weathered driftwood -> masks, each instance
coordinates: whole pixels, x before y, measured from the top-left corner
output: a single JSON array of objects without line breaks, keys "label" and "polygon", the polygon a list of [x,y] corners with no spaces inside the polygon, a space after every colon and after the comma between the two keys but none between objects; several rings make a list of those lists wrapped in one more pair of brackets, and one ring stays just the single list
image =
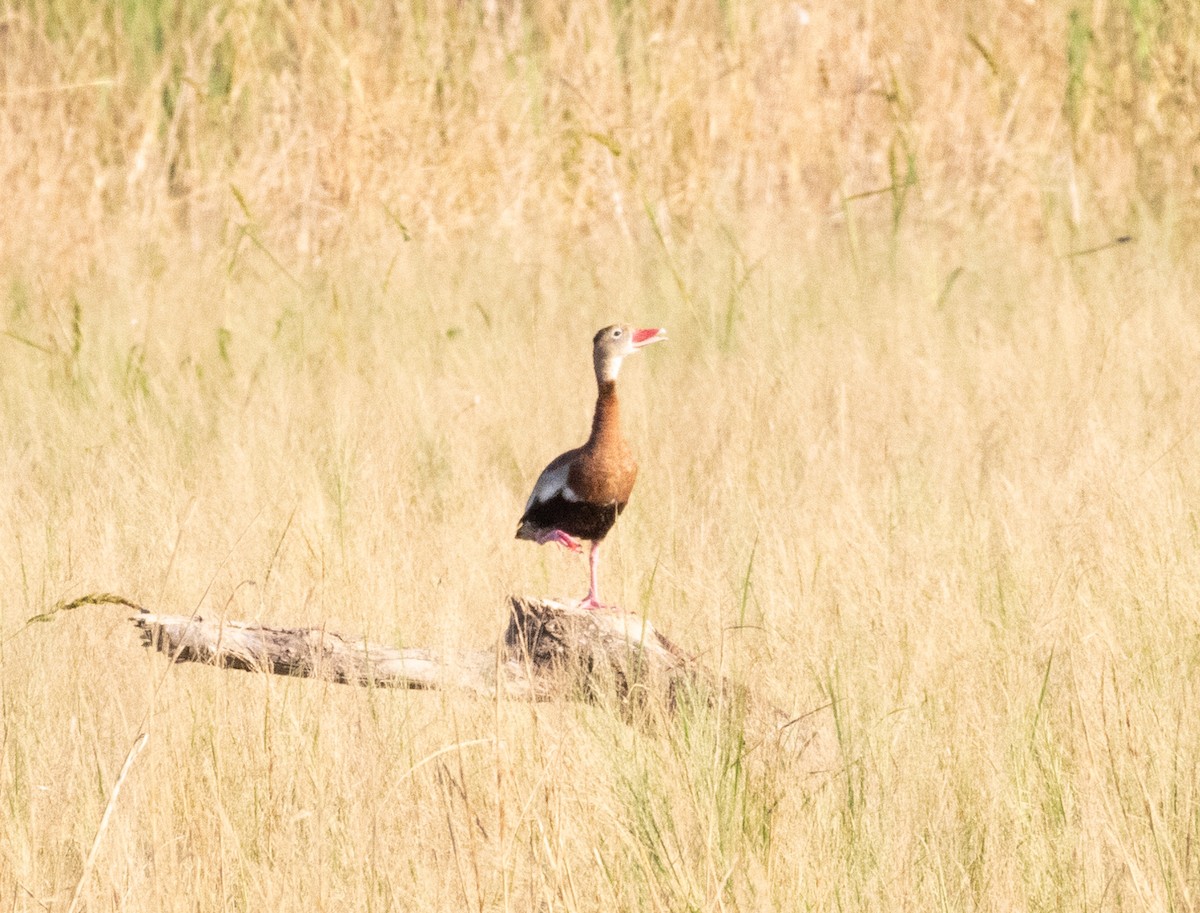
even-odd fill
[{"label": "weathered driftwood", "polygon": [[585,690],[612,683],[623,695],[640,686],[671,689],[696,676],[686,656],[646,621],[621,612],[591,611],[551,600],[512,597],[509,623],[497,651],[442,654],[423,648],[396,648],[348,638],[327,630],[306,628],[276,628],[239,621],[223,621],[194,616],[155,614],[142,610],[131,619],[143,630],[145,642],[180,662],[197,662],[231,668],[387,687],[464,689],[481,695],[539,699],[560,696],[574,688]]},{"label": "weathered driftwood", "polygon": [[494,657],[484,653],[446,658],[424,648],[400,649],[347,638],[334,632],[307,628],[276,628],[243,621],[224,621],[197,616],[169,615],[141,612],[131,618],[143,631],[145,644],[169,655],[175,662],[195,662],[228,668],[330,680],[343,683],[416,688],[457,687],[483,694],[494,693],[489,667],[494,665]]},{"label": "weathered driftwood", "polygon": [[776,734],[818,767],[826,767],[832,756],[825,709],[794,720],[704,669],[645,620],[619,611],[590,611],[569,603],[513,596],[508,624],[495,650],[443,654],[423,648],[396,648],[353,639],[322,629],[274,628],[252,623],[138,611],[131,619],[142,629],[145,643],[170,656],[172,660],[383,687],[456,689],[482,696],[535,700],[562,698],[601,699],[612,696],[627,710],[675,708],[681,699],[710,701],[724,696],[744,708],[765,736]]}]

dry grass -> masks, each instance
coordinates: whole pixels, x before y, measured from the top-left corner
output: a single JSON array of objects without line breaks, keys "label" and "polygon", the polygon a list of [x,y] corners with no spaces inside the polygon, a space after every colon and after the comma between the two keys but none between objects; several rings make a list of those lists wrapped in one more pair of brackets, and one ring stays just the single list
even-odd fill
[{"label": "dry grass", "polygon": [[[126,779],[80,896],[84,909],[1194,910],[1200,888],[1200,522],[1200,344],[1195,97],[1200,24],[1193,9],[1137,4],[898,5],[494,3],[202,5],[15,3],[0,12],[0,415],[0,909],[66,909],[124,760],[142,731],[151,739]],[[842,765],[831,777],[807,778],[770,749],[747,751],[735,719],[694,710],[664,733],[630,730],[606,707],[500,705],[165,666],[115,611],[84,607],[25,628],[26,619],[80,593],[112,589],[153,607],[330,627],[392,642],[482,646],[497,632],[506,592],[579,593],[584,564],[510,539],[528,487],[545,460],[585,432],[593,393],[586,350],[593,329],[617,317],[668,326],[672,341],[629,363],[621,380],[643,477],[609,549],[608,594],[797,712],[833,700]]]}]

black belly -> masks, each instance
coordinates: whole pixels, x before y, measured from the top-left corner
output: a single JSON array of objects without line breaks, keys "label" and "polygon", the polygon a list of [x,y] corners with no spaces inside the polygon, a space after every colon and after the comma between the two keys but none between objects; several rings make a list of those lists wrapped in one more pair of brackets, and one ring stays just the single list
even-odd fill
[{"label": "black belly", "polygon": [[581,501],[568,501],[559,494],[546,501],[534,504],[521,519],[521,525],[543,530],[558,529],[576,538],[598,541],[605,537],[626,505],[622,502],[615,502],[603,505]]}]

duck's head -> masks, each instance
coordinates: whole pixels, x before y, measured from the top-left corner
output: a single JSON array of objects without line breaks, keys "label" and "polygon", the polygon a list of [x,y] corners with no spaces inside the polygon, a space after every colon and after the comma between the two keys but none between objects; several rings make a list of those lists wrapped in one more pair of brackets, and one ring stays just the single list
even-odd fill
[{"label": "duck's head", "polygon": [[661,328],[635,328],[627,324],[619,324],[606,327],[597,332],[593,340],[593,357],[597,382],[615,381],[624,358],[653,343],[666,340],[666,331]]}]

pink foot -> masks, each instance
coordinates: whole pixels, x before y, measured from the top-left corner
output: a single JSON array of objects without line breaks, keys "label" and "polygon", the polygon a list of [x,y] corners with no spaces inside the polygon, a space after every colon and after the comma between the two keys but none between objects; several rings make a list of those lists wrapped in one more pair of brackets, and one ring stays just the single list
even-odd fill
[{"label": "pink foot", "polygon": [[556,529],[551,531],[542,532],[538,534],[536,540],[538,544],[545,544],[551,542],[556,543],[564,547],[573,552],[578,553],[582,551],[580,544],[573,538],[564,532]]},{"label": "pink foot", "polygon": [[613,607],[600,602],[596,597],[589,595],[579,602],[579,608],[591,610],[605,610]]}]

